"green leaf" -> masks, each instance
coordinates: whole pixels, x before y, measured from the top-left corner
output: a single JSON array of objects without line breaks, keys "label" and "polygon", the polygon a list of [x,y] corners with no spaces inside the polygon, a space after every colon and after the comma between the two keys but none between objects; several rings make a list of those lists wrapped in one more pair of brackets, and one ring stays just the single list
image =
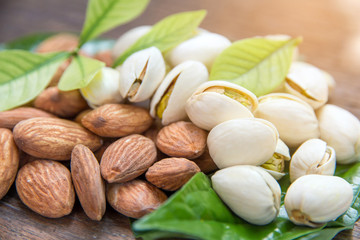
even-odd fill
[{"label": "green leaf", "polygon": [[62,76],[58,85],[59,90],[68,91],[83,88],[87,86],[98,72],[104,67],[105,67],[105,63],[94,59],[85,57],[78,55],[73,58],[71,63]]},{"label": "green leaf", "polygon": [[298,240],[330,240],[334,238],[338,233],[344,230],[351,229],[351,227],[339,227],[337,228],[325,228],[320,231],[308,234],[299,238],[296,239]]},{"label": "green leaf", "polygon": [[36,33],[38,34],[33,34],[22,37],[1,45],[0,46],[0,50],[4,49],[5,50],[15,49],[33,51],[35,50],[39,43],[51,36],[54,33]]},{"label": "green leaf", "polygon": [[268,93],[275,89],[285,78],[291,64],[294,48],[301,42],[300,38],[285,40],[274,40],[266,38],[255,37],[242,40],[235,42],[221,53],[215,60],[210,73],[210,80],[226,80],[244,87],[251,91],[258,96],[260,96]]},{"label": "green leaf", "polygon": [[6,50],[0,52],[0,111],[8,110],[26,103],[33,99],[47,86],[55,72],[62,62],[67,58],[69,54],[64,52],[47,54],[37,54],[22,50]]},{"label": "green leaf", "polygon": [[82,32],[80,37],[80,41],[79,45],[80,47],[86,42],[92,39],[109,30],[132,20],[141,14],[145,9],[149,2],[149,0],[89,0],[86,13],[86,17]]},{"label": "green leaf", "polygon": [[198,11],[185,12],[172,15],[165,18],[160,21],[153,26],[150,31],[139,39],[115,61],[114,66],[115,67],[123,63],[127,57],[136,52],[140,50],[148,48],[152,46],[157,47],[162,53],[174,47],[180,43],[186,40],[195,34],[197,28],[200,24],[204,18],[206,14],[206,10],[200,10]]}]

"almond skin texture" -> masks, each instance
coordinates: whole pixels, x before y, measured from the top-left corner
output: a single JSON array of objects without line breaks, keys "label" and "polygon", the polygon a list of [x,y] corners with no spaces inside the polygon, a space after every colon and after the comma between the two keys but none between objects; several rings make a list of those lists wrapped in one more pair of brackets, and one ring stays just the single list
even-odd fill
[{"label": "almond skin texture", "polygon": [[117,211],[126,216],[133,218],[140,218],[149,213],[157,209],[163,202],[167,200],[167,196],[160,190],[146,181],[137,179],[129,182],[123,183],[108,184],[107,195],[107,199],[110,205]]},{"label": "almond skin texture", "polygon": [[112,183],[120,183],[132,180],[143,173],[155,162],[157,154],[155,145],[150,139],[140,135],[135,134],[120,139],[111,144],[105,151],[102,157],[100,164],[101,173],[103,177],[107,182]]},{"label": "almond skin texture", "polygon": [[18,170],[19,162],[19,152],[17,147],[13,139],[13,135],[11,131],[4,128],[0,128],[0,200],[5,196],[15,179]]},{"label": "almond skin texture", "polygon": [[216,170],[218,170],[218,168],[211,157],[209,153],[209,151],[207,147],[205,151],[200,157],[197,158],[192,160],[193,161],[197,164],[201,171],[205,173],[210,173]]},{"label": "almond skin texture", "polygon": [[164,153],[169,156],[174,157],[183,157],[189,159],[193,159],[198,157],[202,155],[204,151],[206,146],[207,132],[199,128],[190,122],[179,121],[171,124],[162,128],[159,133],[156,139],[156,144],[159,149]]},{"label": "almond skin texture", "polygon": [[182,186],[194,175],[198,172],[200,172],[200,168],[192,161],[188,160],[184,158],[167,158],[157,162],[152,166],[148,170],[145,175],[147,180],[154,185],[159,188],[170,191],[174,191],[178,189]]},{"label": "almond skin texture", "polygon": [[16,186],[17,192],[22,202],[33,211],[43,216],[51,218],[58,218],[70,214],[74,205],[75,197],[74,189],[72,184],[70,172],[65,166],[58,162],[49,160],[38,160],[27,164],[20,169],[16,181]]},{"label": "almond skin texture", "polygon": [[56,118],[56,116],[52,114],[46,112],[32,107],[20,107],[18,108],[2,112],[0,112],[0,128],[6,128],[11,129],[18,123],[23,120],[24,120],[37,117],[45,117]]},{"label": "almond skin texture", "polygon": [[89,148],[80,144],[75,146],[72,152],[71,161],[71,174],[76,193],[78,197],[82,207],[87,215],[90,219],[100,221],[105,212],[106,208],[105,188],[105,184],[101,176],[99,164],[94,155]]},{"label": "almond skin texture", "polygon": [[88,147],[93,151],[94,151],[101,147],[102,143],[102,139],[84,128],[79,124],[68,120],[52,118],[32,118],[19,123],[13,128],[14,139],[18,147],[25,152],[35,157],[56,160],[69,160],[71,157],[71,153],[74,147],[78,144],[82,144]]},{"label": "almond skin texture", "polygon": [[52,113],[58,116],[67,118],[69,117],[73,117],[88,107],[87,103],[83,98],[78,90],[70,91],[61,91],[56,87],[51,87],[46,89],[35,99],[34,104],[35,107]]},{"label": "almond skin texture", "polygon": [[120,104],[107,104],[95,109],[87,114],[82,118],[82,124],[87,128],[93,132],[100,136],[107,137],[120,137],[128,135],[137,133],[141,133],[148,129],[152,125],[153,120],[150,115],[146,109],[130,105]]}]

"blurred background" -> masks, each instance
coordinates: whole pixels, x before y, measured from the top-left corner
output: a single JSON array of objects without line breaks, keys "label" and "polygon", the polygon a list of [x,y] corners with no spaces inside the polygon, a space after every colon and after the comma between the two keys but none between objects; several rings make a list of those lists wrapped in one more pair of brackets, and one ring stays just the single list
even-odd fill
[{"label": "blurred background", "polygon": [[[359,96],[355,93],[360,93],[360,19],[358,15],[360,11],[360,0],[304,0],[300,1],[286,0],[224,0],[220,1],[216,0],[152,0],[144,14],[135,20],[108,33],[104,36],[115,39],[127,30],[136,26],[153,24],[164,17],[176,12],[200,9],[206,9],[208,14],[201,26],[208,30],[222,34],[234,41],[243,38],[261,35],[283,33],[294,37],[302,36],[304,40],[300,47],[301,58],[327,71],[333,75],[338,84],[331,101],[351,111],[360,118]],[[30,33],[62,31],[80,32],[85,15],[87,0],[0,0],[0,42],[5,42]]]}]

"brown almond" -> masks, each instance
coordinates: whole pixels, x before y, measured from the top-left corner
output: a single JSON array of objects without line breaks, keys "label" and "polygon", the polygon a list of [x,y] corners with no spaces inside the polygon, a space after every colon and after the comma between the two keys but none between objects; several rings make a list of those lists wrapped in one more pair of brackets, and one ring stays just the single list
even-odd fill
[{"label": "brown almond", "polygon": [[141,133],[148,129],[152,125],[153,120],[147,110],[143,108],[137,107],[132,105],[120,104],[106,104],[97,108],[85,115],[82,119],[82,124],[87,128],[93,132],[100,136],[107,137],[120,137],[128,135],[137,133]]},{"label": "brown almond", "polygon": [[19,152],[17,147],[14,141],[12,132],[8,129],[0,128],[0,199],[2,199],[6,194],[13,183],[15,179],[18,170],[19,162]]},{"label": "brown almond", "polygon": [[211,157],[209,153],[209,151],[207,147],[204,153],[199,157],[195,159],[191,160],[193,161],[197,164],[201,171],[205,173],[210,173],[216,170],[218,170],[218,168]]},{"label": "brown almond", "polygon": [[150,139],[138,134],[134,134],[120,139],[110,145],[105,151],[102,157],[100,164],[101,173],[103,177],[107,182],[112,183],[116,182],[119,183],[129,181],[137,177],[143,173],[155,162],[156,158],[156,148],[154,143]]},{"label": "brown almond", "polygon": [[71,63],[71,59],[68,59],[64,61],[58,68],[50,81],[50,84],[49,82],[48,87],[52,87],[57,86],[61,78],[61,77],[67,68],[70,64]]},{"label": "brown almond", "polygon": [[80,144],[75,146],[72,152],[71,159],[71,174],[76,193],[78,197],[82,207],[87,215],[90,219],[100,221],[105,212],[106,208],[105,188],[105,184],[101,176],[99,164],[94,155],[90,149],[83,145]]},{"label": "brown almond", "polygon": [[94,59],[96,59],[105,63],[107,67],[111,67],[113,65],[114,59],[112,58],[112,54],[110,50],[105,50],[107,51],[102,51],[95,54]]},{"label": "brown almond", "polygon": [[16,186],[17,192],[22,202],[33,211],[43,216],[51,218],[59,218],[71,213],[75,199],[75,195],[71,179],[70,171],[59,162],[48,160],[37,160],[27,164],[20,169],[16,181]]},{"label": "brown almond", "polygon": [[186,183],[194,175],[198,172],[200,172],[200,168],[192,161],[188,160],[184,158],[167,158],[157,162],[152,166],[148,170],[145,175],[147,180],[154,185],[159,188],[170,191],[174,191],[178,189]]},{"label": "brown almond", "polygon": [[87,109],[82,111],[75,117],[74,121],[80,124],[82,124],[81,121],[84,116],[88,113],[92,111],[92,109]]},{"label": "brown almond", "polygon": [[56,87],[51,87],[46,89],[35,99],[34,104],[35,107],[52,113],[58,116],[67,118],[72,117],[76,115],[88,107],[87,103],[83,98],[78,90],[70,91],[61,91]]},{"label": "brown almond", "polygon": [[36,52],[40,53],[44,53],[62,51],[66,51],[70,52],[76,49],[78,45],[78,38],[76,35],[72,34],[65,33],[61,33],[50,37],[46,39],[40,43],[36,50]]},{"label": "brown almond", "polygon": [[13,132],[15,141],[18,147],[25,152],[35,157],[56,160],[70,160],[72,149],[78,144],[82,144],[88,147],[93,151],[97,150],[102,144],[102,139],[97,136],[86,129],[79,124],[68,120],[53,118],[34,118],[25,120],[17,124],[14,128]]},{"label": "brown almond", "polygon": [[159,133],[156,139],[156,144],[159,149],[164,153],[172,157],[183,157],[189,159],[193,159],[198,157],[202,155],[204,151],[206,146],[207,132],[199,128],[190,122],[180,121],[171,124],[162,128]]},{"label": "brown almond", "polygon": [[167,196],[160,190],[146,181],[136,179],[129,182],[121,183],[109,184],[107,190],[107,199],[110,205],[117,211],[126,216],[133,218],[140,218],[149,213],[157,209],[163,202],[167,200]]},{"label": "brown almond", "polygon": [[0,128],[6,128],[11,129],[19,122],[23,120],[24,120],[37,117],[45,117],[56,118],[56,116],[52,114],[46,112],[42,110],[31,107],[20,107],[18,108],[2,112],[0,112]]}]

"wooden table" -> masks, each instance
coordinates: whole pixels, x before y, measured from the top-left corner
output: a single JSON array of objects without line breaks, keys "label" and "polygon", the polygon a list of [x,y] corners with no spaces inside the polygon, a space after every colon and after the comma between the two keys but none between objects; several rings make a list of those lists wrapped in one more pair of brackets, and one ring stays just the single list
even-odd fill
[{"label": "wooden table", "polygon": [[[115,38],[125,31],[139,25],[149,25],[172,13],[189,10],[202,9],[208,9],[208,14],[201,27],[222,34],[233,40],[260,35],[282,33],[294,36],[303,36],[304,40],[300,47],[301,58],[331,73],[338,82],[330,101],[349,110],[360,118],[360,100],[359,96],[360,88],[360,23],[358,15],[360,11],[360,2],[355,0],[305,0],[299,1],[277,0],[272,1],[260,0],[249,1],[245,0],[184,0],[180,1],[158,0],[153,0],[144,14],[136,20],[106,34],[107,37]],[[69,216],[59,219],[47,219],[32,212],[20,202],[13,186],[8,195],[0,201],[0,239],[133,239],[128,219],[117,213],[109,207],[102,221],[96,222],[89,220],[83,212],[78,201],[75,205],[74,211]],[[84,18],[86,0],[1,0],[0,5],[0,42],[8,41],[20,36],[35,32],[62,31],[68,31],[79,32]],[[335,239],[360,239],[360,223],[356,223],[355,230],[342,232]]]}]

